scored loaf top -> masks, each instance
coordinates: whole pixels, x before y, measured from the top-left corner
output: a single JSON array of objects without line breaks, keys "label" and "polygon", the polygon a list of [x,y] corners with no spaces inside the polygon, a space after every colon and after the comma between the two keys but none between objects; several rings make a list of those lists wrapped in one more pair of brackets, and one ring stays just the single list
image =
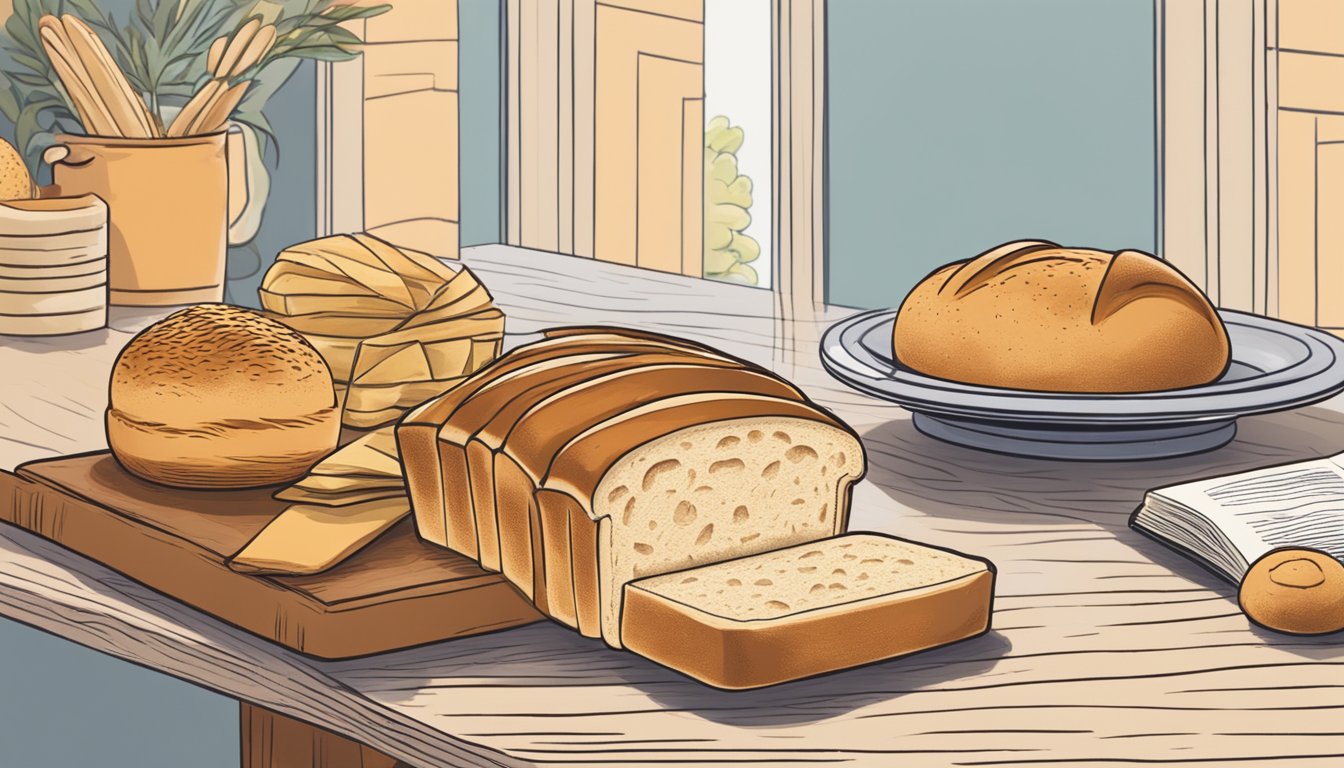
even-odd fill
[{"label": "scored loaf top", "polygon": [[1231,356],[1228,337],[1219,315],[1201,291],[1170,264],[1134,249],[1110,252],[1031,240],[1004,244],[965,261],[946,265],[925,278],[907,295],[898,312],[893,333],[893,354],[902,364],[927,375],[970,384],[1035,391],[1112,393],[1157,391],[1206,384],[1224,374]]}]

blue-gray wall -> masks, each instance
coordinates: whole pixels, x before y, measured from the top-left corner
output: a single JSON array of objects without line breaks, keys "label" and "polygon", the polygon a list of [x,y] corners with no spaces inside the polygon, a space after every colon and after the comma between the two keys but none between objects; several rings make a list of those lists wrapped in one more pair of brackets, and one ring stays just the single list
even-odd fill
[{"label": "blue-gray wall", "polygon": [[861,308],[895,306],[916,282],[939,265],[971,256],[1002,241],[1040,236],[1071,245],[1154,249],[1155,223],[1153,2],[1146,0],[831,0],[828,5],[829,195],[828,300]]},{"label": "blue-gray wall", "polygon": [[312,239],[316,231],[316,64],[304,61],[267,103],[266,114],[275,131],[277,144],[271,144],[266,156],[271,173],[271,189],[257,236],[251,244],[230,249],[227,268],[226,301],[255,308],[259,306],[257,288],[278,252],[289,245]]},{"label": "blue-gray wall", "polygon": [[[0,617],[0,767],[57,768],[96,766],[103,768],[235,768],[240,764],[238,706],[235,700],[96,652]],[[313,237],[315,225],[315,67],[310,63],[302,65],[269,102],[267,112],[280,142],[280,153],[270,152],[272,184],[270,200],[254,248],[230,250],[228,294],[239,303],[255,305],[257,283],[276,253],[286,245]],[[108,9],[120,15],[130,9],[130,0],[109,0]],[[0,135],[13,142],[13,126],[0,115]]]},{"label": "blue-gray wall", "polygon": [[[135,768],[235,768],[239,763],[238,703],[234,700],[84,648],[11,621],[0,619],[0,766]],[[230,301],[256,306],[256,286],[277,252],[287,245],[313,237],[315,229],[315,151],[316,69],[311,63],[302,65],[268,103],[267,113],[281,146],[268,154],[272,175],[271,194],[254,247],[231,248],[228,272]],[[461,0],[461,192],[463,245],[500,242],[500,0]],[[13,127],[0,115],[0,136],[13,140]],[[121,13],[128,0],[117,0],[112,12]]]},{"label": "blue-gray wall", "polygon": [[236,768],[239,764],[239,705],[235,701],[178,680],[93,651],[14,622],[0,618],[0,766],[32,768]]},{"label": "blue-gray wall", "polygon": [[459,0],[460,175],[461,245],[466,246],[501,242],[501,93],[503,86],[501,67],[501,0]]}]

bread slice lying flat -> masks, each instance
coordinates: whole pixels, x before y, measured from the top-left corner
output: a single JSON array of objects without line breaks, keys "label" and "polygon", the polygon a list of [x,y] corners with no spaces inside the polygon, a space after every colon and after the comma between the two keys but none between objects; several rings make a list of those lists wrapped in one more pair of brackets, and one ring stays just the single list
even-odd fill
[{"label": "bread slice lying flat", "polygon": [[739,689],[771,685],[895,657],[977,635],[988,629],[995,573],[990,562],[878,534],[857,533],[635,581],[627,585],[621,623],[624,647],[718,688]]}]

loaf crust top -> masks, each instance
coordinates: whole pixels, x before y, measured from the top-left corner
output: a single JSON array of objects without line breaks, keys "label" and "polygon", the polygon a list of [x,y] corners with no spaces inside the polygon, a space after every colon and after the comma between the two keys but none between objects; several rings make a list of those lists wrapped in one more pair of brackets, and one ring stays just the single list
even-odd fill
[{"label": "loaf crust top", "polygon": [[946,265],[925,278],[906,298],[898,312],[892,347],[898,362],[927,375],[971,384],[1036,391],[1110,393],[1156,391],[1207,384],[1223,375],[1230,360],[1230,346],[1222,321],[1203,293],[1170,264],[1135,249],[1112,252],[1060,246],[1046,241],[1020,241],[1001,245],[967,261]]}]

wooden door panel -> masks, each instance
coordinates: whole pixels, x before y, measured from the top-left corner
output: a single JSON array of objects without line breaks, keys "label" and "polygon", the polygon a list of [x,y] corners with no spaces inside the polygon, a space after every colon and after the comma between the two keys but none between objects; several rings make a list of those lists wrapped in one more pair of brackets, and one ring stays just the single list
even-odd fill
[{"label": "wooden door panel", "polygon": [[1336,331],[1344,329],[1344,143],[1327,143],[1323,141],[1317,144],[1317,188],[1316,211],[1317,232],[1316,255],[1316,325]]},{"label": "wooden door panel", "polygon": [[1314,324],[1316,312],[1315,299],[1316,273],[1315,265],[1316,155],[1316,115],[1282,111],[1278,114],[1278,199],[1279,223],[1278,252],[1279,317],[1301,324]]},{"label": "wooden door panel", "polygon": [[[702,164],[683,161],[689,139],[686,135],[686,101],[703,99],[703,25],[696,22],[601,4],[596,8],[595,45],[594,255],[599,259],[677,272],[683,271],[687,215],[701,218]],[[702,1],[680,3],[686,12],[703,9]],[[688,206],[688,190],[695,190],[693,203]],[[697,158],[702,139],[694,138]],[[693,135],[702,135],[702,125]]]},{"label": "wooden door panel", "polygon": [[508,71],[508,186],[507,243],[699,276],[702,272],[703,184],[704,1],[692,0],[507,0]]},{"label": "wooden door panel", "polygon": [[1278,260],[1277,265],[1279,318],[1307,325],[1314,325],[1339,333],[1344,330],[1344,215],[1344,117],[1282,110],[1278,114],[1277,158],[1278,162]]},{"label": "wooden door panel", "polygon": [[559,54],[559,2],[539,2],[519,19],[521,94],[520,115],[520,144],[522,153],[523,187],[527,198],[523,202],[525,214],[521,221],[522,237],[528,247],[550,251],[559,250],[559,98],[559,81],[555,69]]},{"label": "wooden door panel", "polygon": [[682,127],[682,207],[681,274],[698,277],[703,277],[704,249],[704,131],[705,121],[703,97],[683,99]]},{"label": "wooden door panel", "polygon": [[704,0],[601,0],[601,4],[609,7],[626,9],[666,17],[698,22],[704,22]]},{"label": "wooden door panel", "polygon": [[687,172],[687,152],[699,157],[703,152],[695,134],[688,136],[686,130],[687,102],[703,103],[698,97],[682,95],[696,92],[700,85],[703,71],[700,65],[640,53],[637,59],[637,130],[636,263],[643,267],[672,272],[684,272],[685,233],[683,223],[688,216],[703,217],[702,208],[686,210]]}]

